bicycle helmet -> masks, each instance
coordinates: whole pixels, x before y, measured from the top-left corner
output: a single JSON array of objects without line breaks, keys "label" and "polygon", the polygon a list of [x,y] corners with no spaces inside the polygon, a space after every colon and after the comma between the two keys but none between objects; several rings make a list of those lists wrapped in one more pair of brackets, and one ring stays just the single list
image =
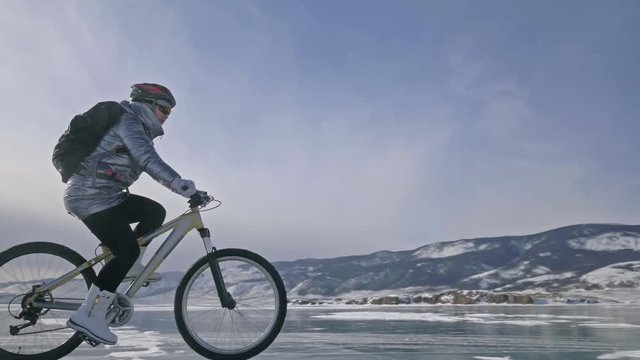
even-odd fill
[{"label": "bicycle helmet", "polygon": [[166,106],[175,107],[176,101],[169,89],[161,85],[149,83],[139,83],[131,86],[132,90],[130,95],[131,101],[136,101],[156,103],[156,102]]}]

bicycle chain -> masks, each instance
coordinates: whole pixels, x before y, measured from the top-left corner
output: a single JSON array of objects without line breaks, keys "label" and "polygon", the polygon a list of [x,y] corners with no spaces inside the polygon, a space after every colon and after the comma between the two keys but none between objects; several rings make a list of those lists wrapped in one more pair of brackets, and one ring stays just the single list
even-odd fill
[{"label": "bicycle chain", "polygon": [[19,333],[12,336],[21,336],[37,334],[44,333],[52,332],[57,331],[64,330],[69,328],[67,325],[66,327],[62,327],[53,329],[43,330],[30,332],[24,333]]}]

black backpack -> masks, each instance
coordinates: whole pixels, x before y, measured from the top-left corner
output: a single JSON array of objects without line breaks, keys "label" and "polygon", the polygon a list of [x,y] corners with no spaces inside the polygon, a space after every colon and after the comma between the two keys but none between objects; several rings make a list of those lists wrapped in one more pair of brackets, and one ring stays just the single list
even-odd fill
[{"label": "black backpack", "polygon": [[64,183],[77,171],[83,160],[93,152],[104,135],[120,118],[126,111],[121,105],[114,101],[107,101],[98,103],[86,112],[75,116],[71,121],[68,128],[59,139],[54,149],[52,159],[53,164],[60,174]]}]

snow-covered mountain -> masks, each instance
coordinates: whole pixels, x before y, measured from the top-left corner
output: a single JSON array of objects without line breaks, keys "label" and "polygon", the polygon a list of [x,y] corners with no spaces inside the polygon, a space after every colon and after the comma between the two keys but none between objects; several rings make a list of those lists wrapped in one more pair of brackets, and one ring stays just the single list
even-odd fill
[{"label": "snow-covered mountain", "polygon": [[411,251],[388,252],[383,251],[361,256],[352,256],[329,259],[305,259],[296,261],[275,263],[284,279],[290,296],[309,297],[313,296],[332,297],[363,291],[375,291],[413,288],[422,291],[437,291],[450,288],[502,291],[515,291],[534,290],[550,292],[582,289],[591,290],[618,288],[640,287],[640,225],[584,224],[564,227],[532,235],[468,239],[430,244]]},{"label": "snow-covered mountain", "polygon": [[[390,294],[412,294],[437,293],[452,289],[500,292],[573,292],[615,289],[619,291],[633,290],[640,292],[640,225],[585,224],[564,227],[532,235],[468,239],[430,244],[408,251],[380,251],[372,254],[324,259],[307,259],[274,263],[285,283],[289,298],[352,298]],[[137,304],[173,304],[175,291],[183,274],[178,272],[164,272],[162,280],[140,290],[135,299]],[[198,285],[196,295],[205,298],[212,296],[213,284],[203,283]],[[18,284],[0,284],[0,294],[15,294],[10,288]],[[238,269],[234,277],[240,279],[251,275]],[[261,291],[260,289],[243,289],[244,292]],[[127,289],[125,284],[119,291]]]}]

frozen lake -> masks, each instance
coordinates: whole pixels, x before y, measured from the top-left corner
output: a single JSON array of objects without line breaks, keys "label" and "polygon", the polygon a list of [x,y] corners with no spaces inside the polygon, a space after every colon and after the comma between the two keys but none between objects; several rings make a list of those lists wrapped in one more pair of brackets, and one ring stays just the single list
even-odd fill
[{"label": "frozen lake", "polygon": [[[269,349],[253,359],[398,359],[407,360],[422,359],[445,360],[472,359],[496,360],[500,359],[523,360],[527,359],[572,360],[601,359],[640,359],[640,305],[599,305],[462,306],[369,306],[317,307],[290,307],[283,331]],[[117,345],[92,348],[84,344],[64,359],[75,360],[90,360],[99,356],[106,359],[203,359],[183,343],[175,325],[171,308],[148,307],[138,309],[134,317],[126,327],[115,329],[120,339]]]}]

